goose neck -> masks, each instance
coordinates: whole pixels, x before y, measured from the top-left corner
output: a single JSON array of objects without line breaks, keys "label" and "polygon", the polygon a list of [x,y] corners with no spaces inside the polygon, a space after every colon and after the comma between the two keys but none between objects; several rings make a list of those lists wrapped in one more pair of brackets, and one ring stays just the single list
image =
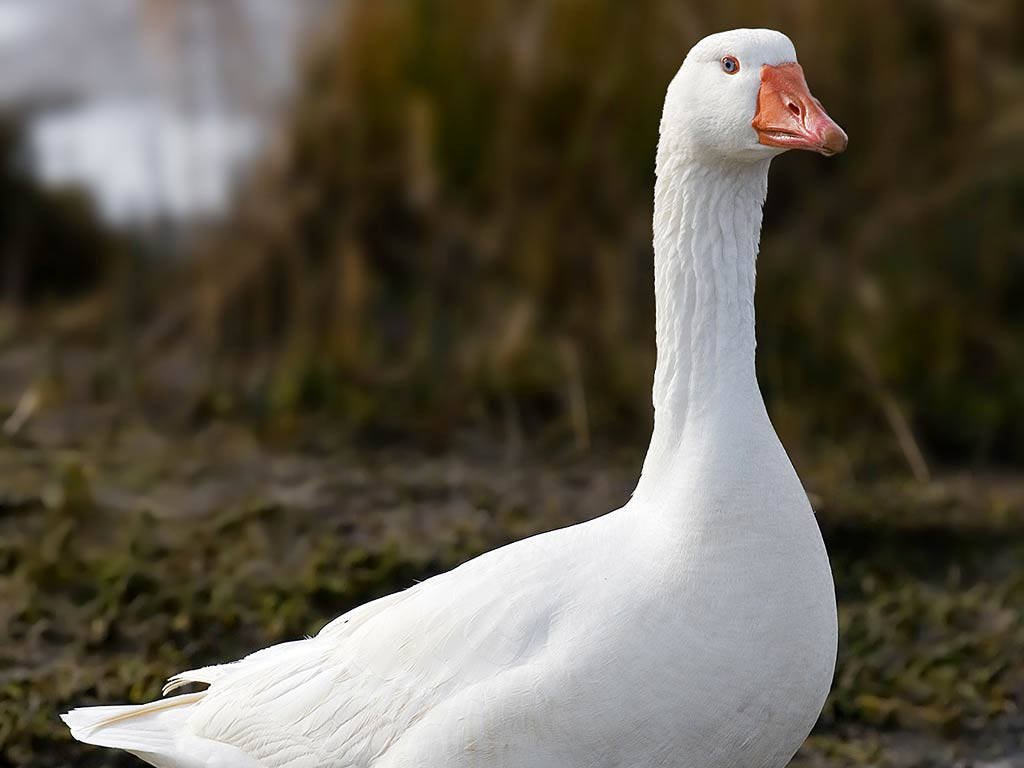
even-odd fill
[{"label": "goose neck", "polygon": [[650,453],[664,452],[680,442],[686,426],[718,409],[755,404],[764,410],[755,378],[754,288],[755,269],[769,161],[753,163],[700,162],[682,155],[659,156],[655,194],[654,235],[657,359],[653,395],[656,422]]}]

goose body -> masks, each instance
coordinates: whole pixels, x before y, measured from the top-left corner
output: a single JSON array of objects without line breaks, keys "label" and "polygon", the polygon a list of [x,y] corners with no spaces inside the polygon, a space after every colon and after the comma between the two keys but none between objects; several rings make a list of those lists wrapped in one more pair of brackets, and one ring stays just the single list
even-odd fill
[{"label": "goose body", "polygon": [[529,768],[782,767],[799,747],[821,710],[834,670],[837,634],[834,593],[828,559],[804,490],[767,416],[754,374],[754,267],[770,159],[789,146],[839,152],[846,139],[806,91],[790,40],[770,30],[737,30],[708,37],[692,49],[668,91],[658,151],[654,225],[658,358],[654,389],[655,429],[638,487],[625,507],[585,523],[515,542],[410,588],[360,607],[331,622],[316,637],[267,648],[237,662],[183,673],[169,683],[203,682],[208,688],[141,706],[80,708],[63,716],[76,739],[130,751],[159,768],[305,768]]}]

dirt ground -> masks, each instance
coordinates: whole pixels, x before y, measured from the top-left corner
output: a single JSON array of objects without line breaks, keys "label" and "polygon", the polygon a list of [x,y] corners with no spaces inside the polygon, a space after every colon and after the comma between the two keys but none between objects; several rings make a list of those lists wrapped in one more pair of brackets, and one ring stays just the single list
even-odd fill
[{"label": "dirt ground", "polygon": [[[368,599],[399,589],[508,540],[593,517],[626,501],[642,459],[637,451],[554,457],[480,444],[439,456],[390,450],[359,454],[321,442],[271,449],[240,428],[215,425],[191,436],[169,437],[139,425],[69,430],[42,414],[22,432],[0,444],[0,625],[7,627],[0,640],[0,766],[129,766],[134,759],[71,742],[56,714],[73,705],[143,700],[158,695],[162,680],[179,670],[238,656],[259,647],[314,632],[330,618]],[[805,473],[833,564],[840,605],[840,652],[834,687],[819,725],[794,762],[802,766],[1024,766],[1024,478],[958,474],[922,484],[880,479],[840,488]]]}]

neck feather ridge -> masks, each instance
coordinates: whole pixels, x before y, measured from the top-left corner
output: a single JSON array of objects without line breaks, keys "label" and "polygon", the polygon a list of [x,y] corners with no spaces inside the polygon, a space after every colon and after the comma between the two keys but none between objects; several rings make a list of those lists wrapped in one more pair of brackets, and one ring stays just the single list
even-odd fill
[{"label": "neck feather ridge", "polygon": [[755,269],[769,161],[753,163],[706,163],[681,155],[659,156],[655,194],[654,233],[657,357],[654,387],[655,429],[649,454],[662,453],[679,443],[686,425],[716,407],[732,407],[740,399],[760,399],[755,376],[754,293]]}]

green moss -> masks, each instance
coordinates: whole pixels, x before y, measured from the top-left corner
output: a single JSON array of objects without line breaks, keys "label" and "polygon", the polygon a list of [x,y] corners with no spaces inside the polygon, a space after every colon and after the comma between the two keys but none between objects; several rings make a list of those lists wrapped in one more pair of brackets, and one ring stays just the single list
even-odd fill
[{"label": "green moss", "polygon": [[[66,455],[0,450],[0,466],[42,488],[48,475],[59,480],[67,503],[46,505],[13,487],[7,495],[21,500],[0,515],[0,592],[7,632],[0,642],[0,762],[16,766],[133,765],[132,760],[73,743],[55,715],[71,706],[156,698],[164,679],[182,669],[236,658],[262,646],[317,632],[325,622],[355,605],[412,584],[493,546],[612,508],[626,499],[637,457],[584,457],[545,468],[476,459],[383,453],[326,460],[313,455],[254,453],[245,440],[226,433],[178,443],[143,482],[130,472],[131,500],[110,493],[127,469],[148,455],[90,451],[69,464]],[[817,730],[797,759],[801,766],[891,765],[948,764],[953,755],[976,755],[1012,749],[1024,680],[1024,574],[1024,488],[1018,480],[958,478],[923,486],[887,483],[849,488],[818,485],[819,516],[830,552],[839,596],[841,645],[835,683]],[[234,493],[215,498],[196,491],[195,456],[208,483],[220,478]],[[180,507],[158,516],[145,511],[160,493],[180,499]]]}]

